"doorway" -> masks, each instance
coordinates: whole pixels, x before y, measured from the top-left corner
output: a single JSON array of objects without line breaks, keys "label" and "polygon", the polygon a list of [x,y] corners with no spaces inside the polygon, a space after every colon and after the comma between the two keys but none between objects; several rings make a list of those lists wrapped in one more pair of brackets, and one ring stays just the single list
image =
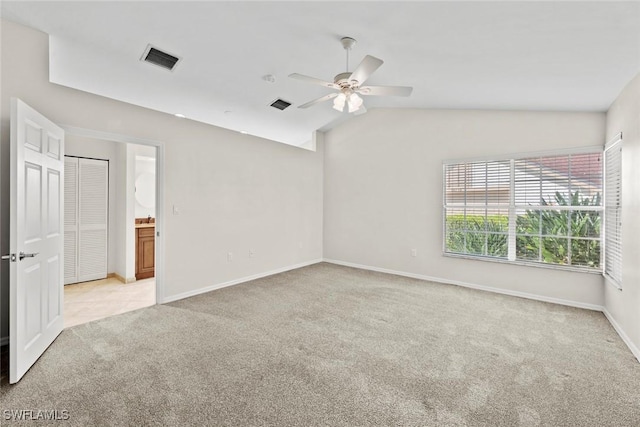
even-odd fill
[{"label": "doorway", "polygon": [[[65,243],[63,238],[64,228],[64,143],[65,135],[131,144],[149,145],[155,147],[157,158],[156,167],[157,175],[156,198],[158,206],[163,206],[164,172],[164,148],[162,143],[97,131],[59,126],[18,98],[11,98],[10,143],[11,154],[10,163],[10,253],[1,257],[9,263],[9,382],[17,383],[64,329],[64,267]],[[163,212],[160,208],[157,213],[156,226],[157,249],[155,255],[157,260],[155,302],[163,302],[164,249],[163,238]],[[122,227],[127,235],[133,236],[135,222],[124,222]],[[128,238],[125,247],[134,247],[135,242]],[[127,213],[133,204],[126,203]]]},{"label": "doorway", "polygon": [[[157,142],[82,129],[66,127],[65,153],[72,156],[103,160],[107,160],[109,169],[108,188],[109,194],[107,252],[104,273],[98,280],[80,281],[66,285],[64,289],[64,328],[150,306],[161,302],[162,276],[162,242],[160,229],[162,222],[158,201],[162,200],[162,145]],[[142,251],[138,250],[138,239],[142,233],[145,237]],[[146,275],[140,275],[137,270],[140,265],[146,266]],[[142,264],[137,257],[141,252],[145,257]]]}]

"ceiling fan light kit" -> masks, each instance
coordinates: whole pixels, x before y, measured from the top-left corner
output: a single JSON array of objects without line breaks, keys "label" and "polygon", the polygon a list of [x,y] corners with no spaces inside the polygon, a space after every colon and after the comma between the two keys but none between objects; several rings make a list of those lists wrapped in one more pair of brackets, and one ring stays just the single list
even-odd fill
[{"label": "ceiling fan light kit", "polygon": [[301,105],[297,108],[307,108],[330,99],[334,99],[333,108],[338,111],[343,112],[346,103],[348,107],[348,112],[353,113],[363,109],[363,99],[357,94],[368,96],[409,96],[412,91],[412,87],[390,86],[362,86],[372,73],[376,71],[383,63],[383,61],[367,54],[353,72],[349,72],[349,51],[356,45],[356,40],[350,37],[342,37],[341,43],[346,52],[346,65],[347,71],[336,75],[333,83],[312,77],[295,73],[289,75],[289,77],[309,83],[331,88],[339,91],[321,97]]}]

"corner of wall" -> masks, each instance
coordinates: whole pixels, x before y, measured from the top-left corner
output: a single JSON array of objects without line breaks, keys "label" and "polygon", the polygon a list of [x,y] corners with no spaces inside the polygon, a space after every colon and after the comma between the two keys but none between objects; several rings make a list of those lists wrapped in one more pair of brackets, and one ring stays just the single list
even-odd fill
[{"label": "corner of wall", "polygon": [[606,123],[606,138],[610,141],[617,133],[622,133],[622,214],[624,231],[622,241],[622,290],[608,286],[604,286],[604,313],[618,333],[640,361],[640,290],[640,268],[634,260],[640,259],[640,241],[626,236],[637,236],[640,230],[640,176],[637,171],[637,166],[640,161],[640,73],[638,73],[622,90],[607,112]]}]

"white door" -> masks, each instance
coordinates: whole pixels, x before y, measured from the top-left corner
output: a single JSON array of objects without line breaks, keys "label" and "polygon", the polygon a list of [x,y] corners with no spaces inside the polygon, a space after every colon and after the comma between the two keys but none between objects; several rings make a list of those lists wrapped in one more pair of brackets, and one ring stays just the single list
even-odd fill
[{"label": "white door", "polygon": [[107,278],[108,209],[108,161],[93,159],[69,157],[65,157],[64,162],[65,173],[64,196],[64,285],[80,282]]},{"label": "white door", "polygon": [[108,230],[108,161],[79,158],[78,211],[78,282],[107,278],[107,252]]},{"label": "white door", "polygon": [[36,361],[61,332],[63,328],[63,230],[64,131],[20,100],[13,98],[11,104],[11,139],[10,246],[11,250],[10,275],[10,383],[16,383]]}]

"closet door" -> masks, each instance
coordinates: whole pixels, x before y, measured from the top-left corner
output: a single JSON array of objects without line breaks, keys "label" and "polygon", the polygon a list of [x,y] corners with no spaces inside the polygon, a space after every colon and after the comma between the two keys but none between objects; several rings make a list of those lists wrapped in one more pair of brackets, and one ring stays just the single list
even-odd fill
[{"label": "closet door", "polygon": [[71,157],[65,157],[64,164],[64,285],[78,282],[78,262],[77,258],[78,252],[78,159]]},{"label": "closet door", "polygon": [[78,281],[87,281],[105,278],[107,274],[108,208],[108,162],[106,161],[80,158],[78,162],[79,169],[78,190]]}]

